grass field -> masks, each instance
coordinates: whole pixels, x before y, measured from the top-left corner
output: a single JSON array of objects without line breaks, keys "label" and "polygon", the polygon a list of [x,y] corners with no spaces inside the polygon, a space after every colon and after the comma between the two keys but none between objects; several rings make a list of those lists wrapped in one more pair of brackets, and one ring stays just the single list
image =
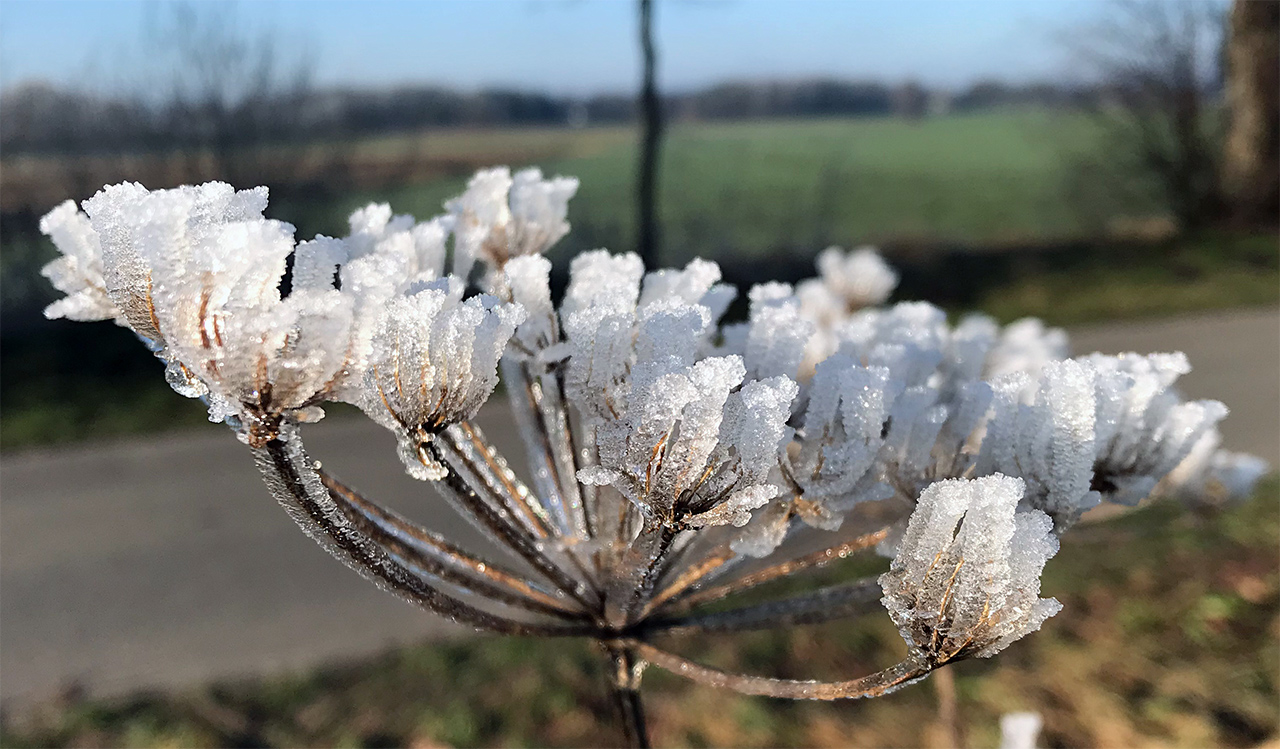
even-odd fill
[{"label": "grass field", "polygon": [[[913,122],[894,118],[672,125],[663,151],[660,202],[665,260],[678,263],[691,257],[740,258],[783,252],[811,252],[831,243],[847,244],[910,239],[978,244],[1024,243],[1086,235],[1097,228],[1095,219],[1067,199],[1072,154],[1089,146],[1090,126],[1080,117],[1032,110],[950,116]],[[569,212],[575,231],[565,242],[565,253],[596,247],[631,248],[635,143],[587,129],[567,158],[534,158],[544,171],[579,176],[583,185]],[[367,199],[388,200],[395,209],[423,217],[439,212],[441,202],[463,188],[463,177],[427,181],[394,189],[370,191],[345,202],[348,209]],[[1149,204],[1112,205],[1115,215],[1147,215],[1153,210]],[[399,141],[391,149],[409,148]]]},{"label": "grass field", "polygon": [[[893,117],[724,123],[671,123],[662,153],[660,203],[665,242],[671,263],[692,256],[753,256],[826,244],[872,242],[909,238],[982,244],[1035,241],[1085,235],[1115,216],[1148,216],[1154,208],[1136,199],[1108,203],[1106,216],[1072,192],[1072,160],[1095,144],[1089,120],[1071,113],[1029,109],[954,115],[911,121]],[[614,249],[630,249],[637,134],[629,127],[592,127],[583,129],[537,128],[429,131],[340,142],[264,148],[250,156],[263,178],[281,183],[321,179],[353,192],[333,205],[330,198],[292,200],[271,213],[298,225],[302,236],[343,231],[346,213],[368,200],[389,200],[395,209],[425,218],[439,212],[442,201],[460,190],[467,174],[486,164],[532,165],[582,178],[583,187],[570,212],[576,231],[567,249],[607,245]],[[157,153],[71,157],[20,155],[4,158],[5,212],[24,206],[41,211],[68,197],[83,199],[104,183],[127,179],[158,187],[198,179],[197,170],[212,168],[210,159]]]},{"label": "grass field", "polygon": [[[1079,526],[1064,537],[1062,551],[1046,566],[1042,594],[1059,598],[1065,610],[995,659],[953,665],[964,746],[997,747],[999,716],[1011,710],[1035,710],[1045,719],[1039,746],[1253,746],[1277,738],[1280,660],[1280,567],[1275,542],[1280,530],[1280,485],[1273,476],[1251,501],[1223,513],[1195,514],[1162,502],[1111,521]],[[22,717],[10,715],[0,727],[0,743],[7,747],[84,746],[607,746],[619,744],[598,654],[584,642],[478,638],[465,642],[429,644],[286,678],[221,684],[182,693],[138,695],[120,700],[52,704]],[[699,686],[652,668],[643,681],[653,736],[657,746],[947,747],[932,679],[875,701],[820,703],[751,698]],[[668,646],[703,662],[789,678],[847,679],[885,667],[901,656],[905,648],[886,615],[879,611],[854,622],[780,632],[671,639]],[[831,578],[872,573],[887,562],[855,557],[817,576]]]}]

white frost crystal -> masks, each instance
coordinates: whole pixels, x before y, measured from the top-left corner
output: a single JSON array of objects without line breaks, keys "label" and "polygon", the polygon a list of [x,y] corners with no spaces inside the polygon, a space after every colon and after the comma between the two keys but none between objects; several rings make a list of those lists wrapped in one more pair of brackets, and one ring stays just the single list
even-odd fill
[{"label": "white frost crystal", "polygon": [[211,420],[234,416],[242,425],[241,437],[257,445],[271,437],[282,415],[314,415],[304,410],[328,397],[328,386],[344,364],[344,348],[333,343],[347,340],[352,314],[350,302],[334,290],[299,292],[282,301],[279,285],[294,246],[292,226],[261,218],[266,205],[266,188],[238,192],[221,183],[151,192],[131,183],[107,188],[84,205],[102,246],[107,290],[131,328],[154,343],[161,356],[170,362],[169,381],[183,394],[198,395],[208,390]]},{"label": "white frost crystal", "polygon": [[349,218],[350,234],[340,239],[320,237],[300,243],[294,254],[293,285],[294,292],[312,290],[327,291],[335,288],[335,278],[343,295],[352,305],[352,327],[345,341],[345,364],[330,387],[333,399],[358,404],[375,328],[387,304],[393,299],[442,278],[447,238],[452,226],[452,217],[440,216],[418,224],[408,215],[394,216],[387,204],[371,204],[354,212]]},{"label": "white frost crystal", "polygon": [[103,274],[102,253],[97,234],[93,230],[88,217],[77,209],[73,201],[65,201],[40,220],[40,231],[51,239],[62,255],[44,266],[41,272],[56,288],[68,296],[49,305],[43,312],[48,319],[63,318],[80,321],[92,321],[116,318],[120,314],[108,295]]},{"label": "white frost crystal", "polygon": [[[510,304],[494,310],[491,298],[460,302],[461,284],[441,277],[452,217],[440,217],[417,225],[411,216],[394,216],[389,206],[375,203],[351,214],[351,235],[340,239],[319,237],[295,247],[292,226],[261,217],[266,205],[266,188],[238,192],[221,182],[152,192],[133,183],[109,187],[85,203],[87,218],[65,204],[46,218],[46,230],[57,237],[67,255],[51,269],[71,296],[51,312],[106,315],[112,312],[149,342],[169,364],[168,379],[183,395],[208,395],[211,419],[233,418],[243,438],[256,445],[272,438],[280,418],[316,418],[320,401],[345,399],[368,407],[366,367],[374,353],[383,366],[393,359],[385,335],[428,337],[437,312],[442,323],[435,344],[451,357],[447,369],[404,368],[436,379],[430,383],[403,374],[398,383],[416,393],[442,396],[429,417],[417,421],[413,404],[392,399],[405,423],[414,428],[434,428],[469,416],[494,388],[496,362],[520,313]],[[294,259],[291,294],[282,298],[280,286],[290,254]],[[375,329],[381,319],[385,329],[375,353]],[[436,298],[441,308],[429,314],[426,298]]]},{"label": "white frost crystal", "polygon": [[1065,358],[1070,353],[1066,333],[1058,328],[1046,328],[1039,319],[1026,318],[1010,324],[1005,328],[999,340],[989,354],[986,373],[989,378],[1016,372],[1026,372],[1034,377],[1048,362]]},{"label": "white frost crystal", "polygon": [[526,314],[524,322],[519,326],[514,340],[519,344],[520,354],[533,357],[551,346],[559,340],[559,328],[551,298],[549,279],[551,263],[542,255],[530,255],[511,259],[504,268],[507,287],[510,291],[512,301],[522,306]]},{"label": "white frost crystal", "polygon": [[754,287],[751,292],[749,320],[743,355],[749,375],[759,378],[774,376],[796,377],[810,339],[816,330],[815,323],[801,316],[799,300],[791,294],[791,288],[783,284],[767,284]]},{"label": "white frost crystal", "polygon": [[613,485],[648,517],[670,526],[743,525],[751,512],[777,494],[780,488],[769,482],[770,468],[776,465],[778,451],[787,435],[786,422],[796,390],[795,382],[783,377],[742,383],[745,372],[740,357],[713,357],[687,365],[686,358],[663,349],[651,349],[638,357],[634,384],[624,414],[603,420],[597,429],[600,466],[581,470],[578,477],[586,484]]},{"label": "white frost crystal", "polygon": [[497,363],[524,311],[518,305],[500,304],[493,297],[481,296],[461,302],[462,284],[456,279],[445,279],[409,296],[395,298],[386,306],[375,335],[360,406],[369,416],[398,434],[401,457],[411,475],[422,480],[443,478],[446,469],[431,456],[427,446],[442,428],[473,417],[497,384]]},{"label": "white frost crystal", "polygon": [[464,194],[447,202],[445,206],[456,221],[456,241],[453,273],[464,279],[468,277],[476,260],[483,260],[493,271],[500,271],[510,258],[545,252],[570,230],[566,219],[568,202],[577,191],[578,179],[559,177],[544,179],[539,169],[525,169],[512,176],[506,166],[478,172],[470,181]]},{"label": "white frost crystal", "polygon": [[838,527],[843,515],[836,511],[845,510],[857,501],[879,497],[870,492],[867,479],[875,480],[879,477],[870,473],[879,460],[891,411],[903,388],[884,367],[859,367],[848,357],[836,355],[819,365],[811,384],[811,392],[802,423],[802,438],[790,462],[790,472],[807,501],[819,506],[800,516],[810,524],[831,529]]},{"label": "white frost crystal", "polygon": [[203,242],[208,248],[209,234],[227,223],[261,221],[267,198],[267,188],[239,191],[224,183],[210,183],[196,187],[185,186],[171,190],[150,191],[135,182],[108,186],[83,204],[102,248],[104,278],[107,293],[130,328],[162,349],[165,345],[164,334],[154,304],[154,284],[159,280],[181,283],[181,278],[153,279],[152,257],[177,259],[191,252],[196,243]]},{"label": "white frost crystal", "polygon": [[1095,371],[1090,364],[1069,360],[1046,365],[1030,403],[1020,402],[1028,391],[1029,381],[1025,375],[1005,376],[994,381],[993,417],[988,426],[977,468],[979,473],[1000,472],[1021,477],[1027,482],[1026,501],[1030,506],[1047,512],[1060,530],[1076,522],[1082,513],[1098,503],[1100,497],[1091,490],[1095,452]]},{"label": "white frost crystal", "polygon": [[716,263],[696,258],[683,269],[663,269],[648,273],[644,278],[638,306],[642,308],[661,301],[678,300],[688,304],[701,304],[707,307],[712,319],[718,319],[732,299],[731,293],[727,298],[722,292],[729,287],[718,284],[721,277],[721,271]]},{"label": "white frost crystal", "polygon": [[1219,449],[1221,437],[1215,428],[1202,435],[1187,456],[1165,479],[1169,486],[1168,491],[1187,504],[1194,506],[1222,506],[1246,497],[1269,468],[1266,462],[1256,456]]},{"label": "white frost crystal", "polygon": [[913,653],[935,667],[957,659],[991,656],[1033,631],[1062,608],[1055,599],[1039,599],[1040,577],[1044,564],[1059,549],[1050,518],[1038,510],[1018,511],[1024,488],[1023,481],[998,474],[973,480],[953,479],[934,483],[921,494],[889,571],[880,577],[885,607]]},{"label": "white frost crystal", "polygon": [[612,256],[597,251],[580,256],[572,265],[570,284],[561,311],[570,351],[565,390],[586,423],[595,430],[598,464],[579,470],[579,480],[591,485],[612,485],[650,520],[668,526],[743,525],[751,512],[781,491],[769,478],[789,431],[786,426],[797,385],[787,377],[748,378],[741,356],[702,357],[715,312],[700,301],[721,298],[714,293],[720,274],[715,264],[697,260],[684,269],[650,273],[639,289],[641,267],[635,255]]},{"label": "white frost crystal", "polygon": [[847,253],[837,247],[830,247],[819,254],[816,262],[820,275],[820,282],[846,310],[850,310],[882,304],[892,293],[897,286],[899,279],[897,272],[887,264],[873,247],[863,247]]},{"label": "white frost crystal", "polygon": [[1098,428],[1096,482],[1105,499],[1130,506],[1145,498],[1167,474],[1183,461],[1205,434],[1216,431],[1216,425],[1227,413],[1226,406],[1216,401],[1184,402],[1173,386],[1179,376],[1191,370],[1185,356],[1180,353],[1166,354],[1105,356],[1097,354],[1082,358],[1096,369],[1098,385]]},{"label": "white frost crystal", "polygon": [[581,254],[572,262],[570,282],[560,313],[563,329],[569,341],[571,352],[565,378],[566,394],[589,423],[620,416],[624,408],[626,378],[631,366],[635,335],[636,307],[643,267],[639,257],[633,254],[614,256],[600,250]]},{"label": "white frost crystal", "polygon": [[874,248],[864,247],[847,254],[837,247],[830,247],[819,254],[816,263],[820,277],[799,282],[795,291],[801,314],[815,324],[816,330],[808,342],[800,377],[807,379],[816,364],[835,352],[839,344],[836,331],[848,318],[850,314],[867,307],[881,304],[886,301],[898,283],[898,275],[880,256]]},{"label": "white frost crystal", "polygon": [[[1076,360],[1047,362],[1036,379],[1023,372],[993,378],[994,397],[977,466],[978,474],[998,471],[1023,477],[1028,481],[1027,502],[1053,516],[1061,532],[1101,499],[1131,506],[1147,496],[1205,440],[1217,440],[1216,424],[1227,412],[1217,401],[1184,402],[1172,384],[1189,369],[1183,354],[1121,355],[1094,354]],[[1249,488],[1262,473],[1224,455],[1217,459],[1209,447],[1174,483],[1204,480],[1212,460],[1222,466],[1239,465],[1247,470],[1222,474],[1226,480],[1238,475],[1237,489]]]}]

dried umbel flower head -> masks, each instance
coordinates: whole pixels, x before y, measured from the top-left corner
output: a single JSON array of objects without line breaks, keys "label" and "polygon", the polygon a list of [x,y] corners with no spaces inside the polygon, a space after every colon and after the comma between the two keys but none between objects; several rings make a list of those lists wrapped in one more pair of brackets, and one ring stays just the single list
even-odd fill
[{"label": "dried umbel flower head", "polygon": [[359,405],[371,418],[398,433],[400,454],[411,476],[424,480],[443,478],[448,471],[430,455],[429,442],[446,426],[473,418],[497,385],[497,365],[506,343],[525,314],[520,306],[499,303],[493,297],[479,296],[461,302],[462,284],[454,277],[430,284],[412,295],[390,299],[383,310],[369,360],[364,389]]},{"label": "dried umbel flower head", "polygon": [[[1214,401],[1185,402],[1172,386],[1188,367],[1181,354],[1067,357],[1065,334],[1028,319],[1003,328],[978,314],[951,325],[942,309],[917,301],[881,307],[898,277],[872,250],[826,251],[818,258],[822,277],[797,284],[763,283],[750,290],[747,321],[720,324],[736,292],[709,260],[647,272],[637,255],[586,252],[573,260],[564,299],[553,299],[545,250],[562,237],[575,180],[501,168],[480,172],[441,215],[420,223],[377,203],[352,213],[348,236],[295,242],[292,226],[264,218],[266,189],[239,191],[220,183],[153,192],[133,183],[107,187],[83,206],[61,205],[41,222],[62,253],[44,272],[67,297],[45,310],[50,317],[114,320],[133,329],[164,362],[168,380],[181,394],[200,398],[248,444],[271,492],[307,534],[360,574],[416,606],[493,633],[593,637],[608,651],[624,717],[639,731],[638,676],[650,662],[708,684],[777,697],[827,699],[881,696],[960,658],[990,656],[1038,627],[1059,605],[1039,596],[1039,574],[1064,533],[1098,502],[1132,503],[1154,491],[1217,504],[1248,493],[1267,466],[1255,458],[1221,451],[1216,424],[1226,410]],[[793,681],[718,672],[655,646],[663,633],[789,627],[864,614],[884,605],[911,648],[907,658],[883,671],[846,682]],[[302,445],[303,426],[333,401],[352,403],[396,435],[402,463],[523,565],[505,568],[387,509],[321,470]],[[736,593],[875,548],[895,556],[889,572],[760,603],[735,600]],[[472,421],[498,383],[499,372],[530,469],[528,485]],[[280,289],[291,257],[290,291]]]},{"label": "dried umbel flower head", "polygon": [[998,474],[973,480],[955,479],[935,483],[921,494],[890,570],[880,578],[884,604],[914,654],[933,666],[971,657],[989,657],[1033,631],[1062,608],[1055,599],[1039,599],[1040,577],[1045,562],[1059,550],[1050,519],[1039,510],[1016,511],[1024,490],[1023,481]]},{"label": "dried umbel flower head", "polygon": [[[121,322],[136,330],[169,364],[169,380],[183,395],[208,395],[211,420],[234,419],[243,438],[258,445],[269,439],[283,417],[316,416],[306,410],[324,398],[326,386],[344,365],[343,350],[332,343],[346,338],[352,321],[351,303],[336,291],[301,291],[282,300],[279,287],[288,256],[294,251],[293,227],[261,217],[266,205],[266,188],[238,192],[222,183],[152,192],[132,183],[107,188],[84,204],[102,255],[104,286]],[[82,236],[81,247],[94,244]]]}]

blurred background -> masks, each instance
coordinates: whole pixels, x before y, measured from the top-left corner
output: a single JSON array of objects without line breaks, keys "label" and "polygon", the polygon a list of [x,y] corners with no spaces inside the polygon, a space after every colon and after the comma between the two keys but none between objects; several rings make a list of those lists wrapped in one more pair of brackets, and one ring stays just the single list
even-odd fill
[{"label": "blurred background", "polygon": [[[609,744],[617,741],[595,654],[579,644],[473,640],[379,595],[313,548],[266,499],[239,444],[204,423],[203,408],[169,391],[154,359],[121,327],[43,319],[54,293],[38,272],[56,254],[37,226],[50,208],[125,179],[157,188],[216,179],[271,188],[270,216],[295,224],[298,238],[345,233],[348,212],[374,200],[425,220],[484,165],[536,166],[583,181],[569,212],[573,230],[551,253],[560,266],[582,249],[634,250],[662,266],[710,257],[736,285],[813,276],[813,257],[826,246],[876,244],[903,275],[896,299],[927,299],[954,313],[980,309],[1005,322],[1030,314],[1072,329],[1077,352],[1184,349],[1192,358],[1188,394],[1227,401],[1226,447],[1280,459],[1279,3],[1268,0],[913,0],[660,0],[310,1],[207,2],[7,0],[0,8],[0,660],[4,745]],[[939,717],[940,695],[928,685],[864,705],[796,705],[717,694],[662,676],[652,677],[654,737],[661,743],[705,745],[995,745],[1002,712],[1039,710],[1048,745],[1253,744],[1275,740],[1280,634],[1277,493],[1274,478],[1250,504],[1203,516],[1157,507],[1082,531],[1050,566],[1045,588],[1068,606],[1044,631],[995,661],[955,668],[960,723]],[[851,678],[900,650],[888,619],[689,646],[719,663],[786,677]],[[339,412],[320,426],[318,453],[376,496],[421,492],[401,476],[387,438]],[[377,445],[377,460],[350,446]]]}]

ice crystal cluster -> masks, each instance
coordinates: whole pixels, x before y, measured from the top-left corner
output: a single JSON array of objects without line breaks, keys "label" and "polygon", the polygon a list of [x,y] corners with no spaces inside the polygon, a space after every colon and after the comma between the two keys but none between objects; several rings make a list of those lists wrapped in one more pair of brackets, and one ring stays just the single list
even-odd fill
[{"label": "ice crystal cluster", "polygon": [[[1065,334],[1028,319],[1004,327],[979,314],[951,323],[941,309],[919,301],[886,305],[899,277],[873,249],[828,249],[818,256],[819,276],[794,286],[767,282],[747,290],[742,321],[724,321],[737,294],[714,263],[698,259],[679,269],[646,270],[637,255],[595,250],[572,259],[566,292],[555,298],[546,251],[568,232],[567,210],[578,181],[500,168],[480,172],[441,215],[421,223],[375,203],[352,214],[348,236],[295,241],[293,226],[265,218],[266,188],[238,191],[222,183],[154,191],[129,183],[107,187],[78,208],[70,201],[46,215],[41,226],[63,253],[44,272],[65,296],[45,314],[77,320],[111,319],[132,329],[165,364],[168,380],[180,394],[206,399],[212,420],[227,422],[252,449],[269,487],[305,530],[360,573],[412,602],[475,626],[499,632],[596,637],[619,661],[619,689],[631,689],[643,661],[753,693],[822,698],[878,695],[956,659],[990,656],[1039,626],[1060,607],[1039,595],[1039,574],[1061,535],[1099,502],[1132,505],[1153,493],[1217,503],[1247,493],[1267,467],[1259,460],[1218,450],[1222,403],[1183,400],[1175,381],[1190,369],[1182,353],[1068,356]],[[909,656],[895,669],[842,685],[718,673],[656,648],[650,641],[675,628],[734,630],[845,617],[877,604],[875,589],[908,645]],[[301,446],[302,428],[330,401],[350,402],[395,434],[408,474],[433,483],[456,508],[513,554],[511,567],[484,560],[364,497],[318,467]],[[885,575],[786,599],[705,613],[703,605],[873,546],[895,558]],[[526,448],[528,485],[473,422],[500,376]]]}]

